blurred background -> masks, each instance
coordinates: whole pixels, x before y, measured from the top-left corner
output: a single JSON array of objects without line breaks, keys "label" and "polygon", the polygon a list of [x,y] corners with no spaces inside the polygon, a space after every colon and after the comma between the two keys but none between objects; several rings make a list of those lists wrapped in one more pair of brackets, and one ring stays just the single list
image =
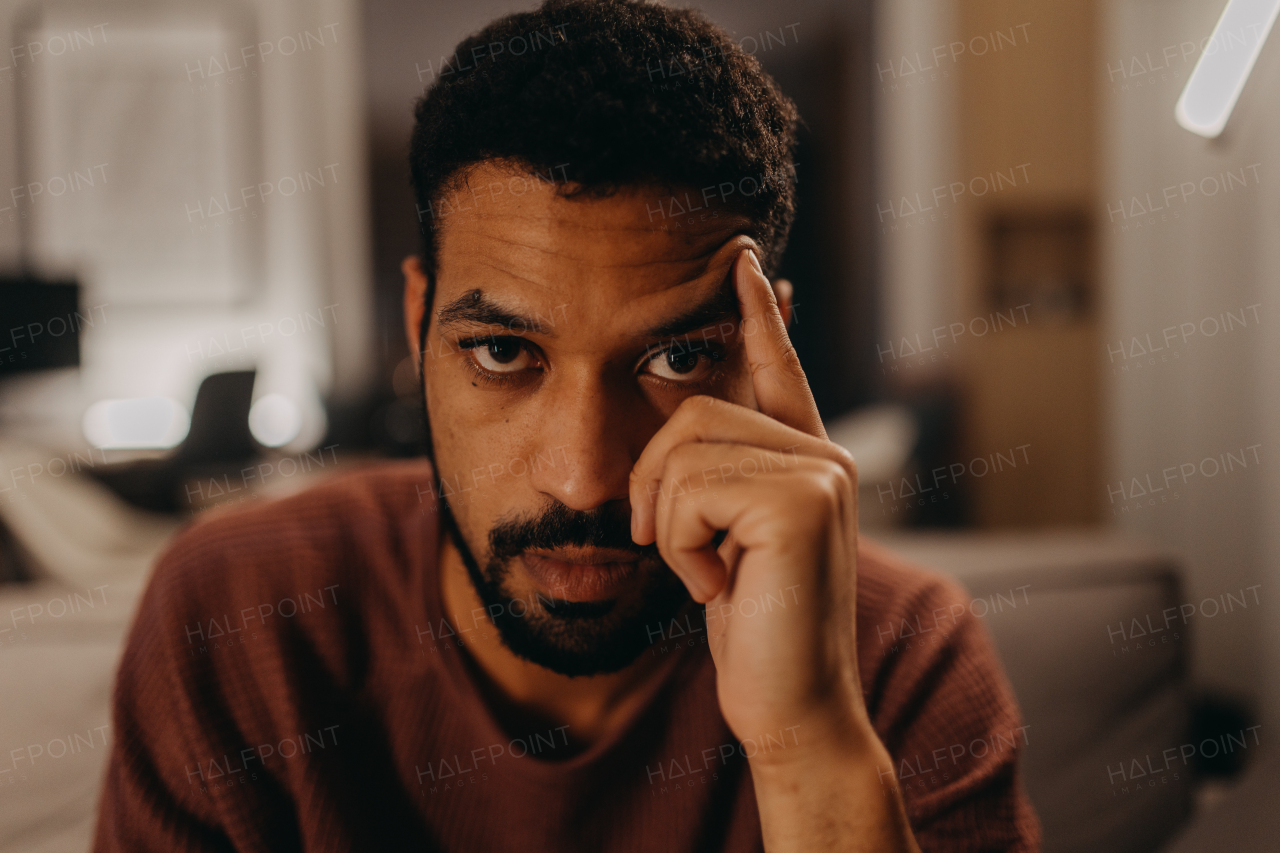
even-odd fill
[{"label": "blurred background", "polygon": [[[919,563],[960,578],[996,641],[1028,722],[1024,781],[1044,821],[1047,850],[1275,850],[1280,773],[1270,739],[1280,717],[1280,471],[1271,458],[1280,435],[1279,241],[1280,45],[1266,43],[1274,2],[1251,2],[1252,25],[1216,28],[1224,0],[793,0],[714,0],[697,4],[774,75],[805,118],[798,160],[799,213],[781,272],[797,285],[792,334],[831,435],[859,459],[861,528]],[[177,528],[218,507],[282,495],[368,459],[416,455],[422,433],[416,387],[401,328],[399,261],[418,247],[406,158],[414,100],[442,71],[459,39],[524,3],[301,0],[0,2],[0,516],[0,850],[86,850],[110,731],[108,696],[121,641],[152,558]],[[1262,48],[1224,131],[1210,140],[1178,126],[1174,106],[1201,58],[1250,55]],[[890,633],[884,653],[911,637]]]}]

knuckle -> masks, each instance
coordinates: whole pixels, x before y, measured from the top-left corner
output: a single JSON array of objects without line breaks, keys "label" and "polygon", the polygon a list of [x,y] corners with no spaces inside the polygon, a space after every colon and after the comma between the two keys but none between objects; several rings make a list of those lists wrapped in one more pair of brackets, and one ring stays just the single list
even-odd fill
[{"label": "knuckle", "polygon": [[852,483],[848,471],[836,461],[820,460],[816,480],[821,493],[824,499],[833,504],[838,504],[843,502],[852,489]]},{"label": "knuckle", "polygon": [[667,422],[675,432],[681,435],[702,435],[723,425],[731,418],[735,406],[728,401],[705,394],[694,394],[682,400]]},{"label": "knuckle", "polygon": [[830,442],[831,446],[834,450],[837,462],[852,478],[856,480],[857,472],[857,464],[855,458],[847,449],[840,445]]},{"label": "knuckle", "polygon": [[772,343],[776,351],[780,354],[784,364],[790,367],[800,367],[800,360],[789,333],[782,321],[781,312],[775,306],[774,311],[777,322],[772,325],[770,333],[772,338]]},{"label": "knuckle", "polygon": [[701,450],[696,442],[687,442],[676,446],[668,453],[666,465],[663,474],[668,477],[673,476],[675,472],[686,469],[691,465],[697,464],[698,458],[701,454]]},{"label": "knuckle", "polygon": [[709,410],[713,410],[720,401],[713,397],[703,394],[695,394],[686,398],[678,405],[673,417],[703,417]]}]

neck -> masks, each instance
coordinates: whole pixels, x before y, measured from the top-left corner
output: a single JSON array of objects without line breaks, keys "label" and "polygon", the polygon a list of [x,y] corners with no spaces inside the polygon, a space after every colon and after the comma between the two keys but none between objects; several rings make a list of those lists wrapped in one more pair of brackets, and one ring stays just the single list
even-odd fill
[{"label": "neck", "polygon": [[[501,726],[514,737],[567,725],[568,743],[578,752],[623,726],[643,702],[649,686],[666,672],[665,660],[644,655],[628,667],[615,673],[585,677],[567,677],[516,656],[506,647],[491,622],[471,639],[463,653],[486,701]],[[483,613],[484,605],[469,578],[461,556],[449,535],[442,536],[439,551],[440,583],[445,615],[456,620],[455,614]]]}]

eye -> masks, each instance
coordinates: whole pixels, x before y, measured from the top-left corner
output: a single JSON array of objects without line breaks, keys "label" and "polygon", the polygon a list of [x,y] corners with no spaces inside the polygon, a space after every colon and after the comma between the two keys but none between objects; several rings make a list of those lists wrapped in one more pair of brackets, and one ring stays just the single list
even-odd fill
[{"label": "eye", "polygon": [[486,341],[477,341],[471,349],[471,356],[480,367],[493,373],[515,373],[534,366],[535,360],[530,352],[517,338],[493,338]]},{"label": "eye", "polygon": [[706,377],[723,357],[721,353],[708,347],[692,347],[676,345],[653,354],[648,361],[648,372],[657,378],[669,381],[690,383],[698,381]]}]

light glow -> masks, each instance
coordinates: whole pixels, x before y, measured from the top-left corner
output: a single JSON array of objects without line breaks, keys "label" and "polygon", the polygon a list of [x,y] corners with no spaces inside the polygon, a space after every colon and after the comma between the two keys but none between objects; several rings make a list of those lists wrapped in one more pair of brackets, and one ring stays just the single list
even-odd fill
[{"label": "light glow", "polygon": [[1177,103],[1175,114],[1178,123],[1185,129],[1207,138],[1215,138],[1221,134],[1243,89],[1280,9],[1280,0],[1230,0],[1207,43]]},{"label": "light glow", "polygon": [[267,447],[278,447],[288,443],[298,436],[301,431],[303,423],[300,409],[292,400],[278,393],[269,393],[254,402],[249,413],[249,425],[252,435],[258,442]]},{"label": "light glow", "polygon": [[82,421],[82,430],[87,440],[96,447],[104,449],[166,449],[174,447],[185,439],[190,426],[189,414],[181,404],[168,397],[157,396],[143,398],[102,400],[91,405],[86,411]]}]

